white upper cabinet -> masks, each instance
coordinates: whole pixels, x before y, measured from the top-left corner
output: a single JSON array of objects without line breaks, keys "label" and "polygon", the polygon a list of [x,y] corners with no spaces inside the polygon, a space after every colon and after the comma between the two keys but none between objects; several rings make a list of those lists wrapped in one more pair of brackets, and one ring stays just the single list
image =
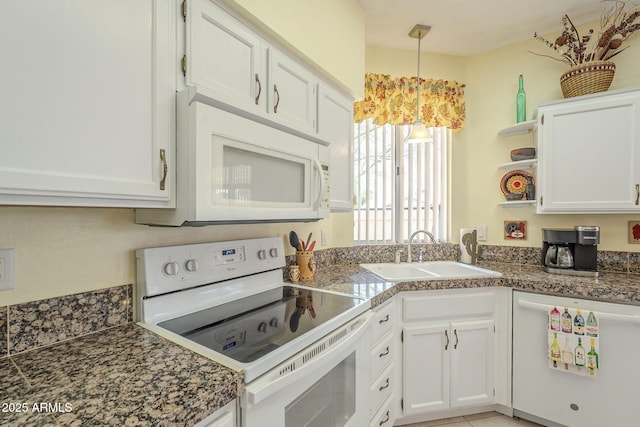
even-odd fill
[{"label": "white upper cabinet", "polygon": [[640,213],[640,89],[626,89],[581,97],[540,105],[538,109],[538,142],[537,213]]},{"label": "white upper cabinet", "polygon": [[186,53],[183,63],[187,85],[204,86],[198,90],[206,91],[207,95],[222,103],[250,112],[267,112],[267,79],[265,49],[262,38],[257,34],[231,16],[210,0],[196,0],[186,4]]},{"label": "white upper cabinet", "polygon": [[176,3],[169,0],[112,0],[104,2],[89,2],[69,0],[32,0],[0,3],[0,22],[6,36],[0,39],[0,52],[4,59],[0,84],[0,203],[30,205],[172,207],[175,122]]},{"label": "white upper cabinet", "polygon": [[269,51],[269,112],[276,116],[276,120],[285,125],[305,132],[314,133],[315,129],[316,103],[316,93],[317,79],[314,74],[280,51],[272,47]]},{"label": "white upper cabinet", "polygon": [[276,47],[252,28],[212,0],[195,0],[185,3],[186,54],[183,60],[186,85],[196,87],[200,100],[258,120],[279,128],[315,137],[316,91],[317,79],[311,71]]},{"label": "white upper cabinet", "polygon": [[331,211],[351,211],[353,207],[353,133],[354,129],[353,114],[353,102],[349,99],[326,85],[320,83],[318,91],[318,118],[317,127],[319,136],[330,143],[331,161]]}]

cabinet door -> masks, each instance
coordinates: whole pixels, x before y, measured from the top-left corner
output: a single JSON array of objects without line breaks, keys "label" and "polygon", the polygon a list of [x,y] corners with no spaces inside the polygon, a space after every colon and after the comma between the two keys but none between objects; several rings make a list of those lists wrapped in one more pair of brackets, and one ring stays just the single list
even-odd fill
[{"label": "cabinet door", "polygon": [[318,87],[318,107],[317,130],[320,138],[330,143],[331,157],[331,168],[330,172],[331,182],[331,209],[335,211],[353,211],[353,104],[351,100],[322,83]]},{"label": "cabinet door", "polygon": [[266,111],[267,100],[267,81],[262,38],[210,0],[197,0],[190,2],[187,10],[186,39],[187,46],[186,61],[186,84],[198,86],[200,91],[210,90],[209,95],[222,103],[247,111]]},{"label": "cabinet door", "polygon": [[449,408],[449,402],[450,380],[449,376],[450,360],[450,354],[453,342],[450,334],[449,323],[432,323],[427,326],[408,326],[403,329],[403,383],[404,415],[413,415],[436,410]]},{"label": "cabinet door", "polygon": [[451,324],[452,339],[451,350],[451,407],[456,407],[493,402],[494,378],[493,366],[494,362],[494,320],[475,320],[477,321],[456,322]]},{"label": "cabinet door", "polygon": [[316,107],[315,96],[317,80],[314,74],[274,47],[269,47],[269,86],[268,90],[269,112],[278,123],[307,133],[315,131],[315,123]]},{"label": "cabinet door", "polygon": [[[0,3],[0,25],[8,37],[0,37],[0,51],[5,59],[0,86],[2,97],[0,109],[0,200],[2,204],[172,207],[175,76],[175,3],[167,0],[89,2],[66,0],[33,0]],[[165,161],[168,171],[165,178]]]},{"label": "cabinet door", "polygon": [[539,107],[538,142],[538,213],[611,213],[640,212],[640,90],[592,96]]}]

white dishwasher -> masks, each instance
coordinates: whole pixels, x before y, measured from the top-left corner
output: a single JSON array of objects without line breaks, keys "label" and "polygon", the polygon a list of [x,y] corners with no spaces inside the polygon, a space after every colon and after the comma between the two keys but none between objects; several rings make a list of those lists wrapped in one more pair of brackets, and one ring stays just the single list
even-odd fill
[{"label": "white dishwasher", "polygon": [[[514,415],[549,426],[592,427],[614,426],[619,427],[636,427],[640,425],[640,409],[637,390],[640,384],[640,306],[627,305],[514,291],[513,308],[513,401]],[[549,361],[550,349],[549,343],[550,313],[555,307],[561,313],[567,308],[573,310],[580,308],[583,313],[596,312],[599,343],[598,368],[596,375],[576,375],[551,368]],[[589,337],[584,335],[585,354],[589,349]]]}]

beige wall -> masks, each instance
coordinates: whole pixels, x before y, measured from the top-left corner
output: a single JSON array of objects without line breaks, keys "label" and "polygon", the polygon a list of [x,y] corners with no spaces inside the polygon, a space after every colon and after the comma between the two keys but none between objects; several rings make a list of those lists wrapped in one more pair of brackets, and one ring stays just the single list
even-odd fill
[{"label": "beige wall", "polygon": [[[515,148],[535,145],[531,134],[508,138],[499,138],[496,133],[501,129],[515,123],[515,98],[519,73],[524,75],[527,98],[527,119],[535,118],[536,104],[562,98],[558,77],[568,68],[563,63],[535,55],[527,51],[548,54],[553,52],[538,41],[531,40],[467,58],[453,56],[421,54],[421,77],[451,79],[466,84],[465,96],[467,109],[467,118],[465,130],[455,133],[452,151],[451,241],[458,241],[460,228],[475,225],[488,225],[488,244],[501,245],[541,246],[541,227],[571,227],[575,225],[599,225],[601,229],[601,250],[638,251],[639,247],[627,243],[627,220],[638,220],[638,215],[535,215],[535,207],[521,208],[504,208],[497,205],[504,200],[499,188],[499,181],[505,171],[498,170],[498,166],[509,161],[509,151]],[[413,76],[417,72],[416,51],[400,51],[367,46],[365,67],[367,72],[390,74],[396,76]],[[640,75],[637,64],[640,60],[640,35],[634,34],[628,41],[629,48],[615,58],[617,70],[611,89],[640,85]],[[522,220],[527,221],[529,236],[526,241],[508,242],[503,239],[503,221]]]},{"label": "beige wall", "polygon": [[[459,236],[459,227],[488,224],[488,243],[499,245],[512,244],[504,240],[502,231],[505,220],[527,220],[529,239],[513,244],[525,246],[541,246],[541,228],[556,227],[571,227],[575,225],[599,225],[601,229],[601,250],[638,251],[639,247],[627,243],[627,220],[638,219],[638,215],[535,215],[535,207],[521,208],[504,208],[496,205],[504,200],[499,188],[499,181],[504,172],[496,167],[509,161],[509,151],[515,148],[535,145],[531,134],[508,138],[497,137],[498,130],[515,123],[515,103],[518,75],[523,73],[527,98],[527,119],[535,118],[537,104],[562,98],[558,77],[569,67],[562,63],[528,53],[530,51],[545,54],[553,53],[549,49],[534,39],[469,58],[466,96],[467,104],[467,127],[454,147],[453,169],[453,188],[454,200],[453,237]],[[636,34],[628,40],[629,49],[614,58],[617,68],[611,89],[635,86],[640,86],[640,75],[638,65],[640,61],[640,36]]]},{"label": "beige wall", "polygon": [[[329,219],[314,223],[271,224],[264,225],[212,226],[197,228],[164,228],[135,225],[133,209],[106,209],[15,207],[0,206],[0,248],[15,248],[16,290],[0,292],[0,306],[19,303],[131,283],[135,283],[135,252],[137,248],[270,236],[281,236],[286,239],[291,229],[306,237],[312,231],[317,241],[317,248],[323,248],[320,241],[321,230],[327,230],[328,246],[353,246],[353,216],[349,214],[332,214]],[[355,94],[362,94],[364,74],[364,13],[357,0],[329,0],[318,2],[303,0],[238,0],[240,4],[321,67],[336,81]],[[286,244],[287,255],[295,251]]]},{"label": "beige wall", "polygon": [[365,38],[365,28],[364,11],[357,0],[269,0],[232,0],[256,17],[272,30],[341,82],[357,97],[362,97],[364,84]]}]

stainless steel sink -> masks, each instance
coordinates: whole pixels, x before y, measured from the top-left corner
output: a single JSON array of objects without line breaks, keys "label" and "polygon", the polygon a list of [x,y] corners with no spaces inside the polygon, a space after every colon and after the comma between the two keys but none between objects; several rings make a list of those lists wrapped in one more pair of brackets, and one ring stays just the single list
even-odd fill
[{"label": "stainless steel sink", "polygon": [[468,278],[501,277],[501,273],[471,265],[466,264],[453,261],[430,261],[419,263],[399,263],[401,264],[387,263],[359,264],[360,266],[370,271],[385,280],[392,281],[444,280],[451,280]]}]

